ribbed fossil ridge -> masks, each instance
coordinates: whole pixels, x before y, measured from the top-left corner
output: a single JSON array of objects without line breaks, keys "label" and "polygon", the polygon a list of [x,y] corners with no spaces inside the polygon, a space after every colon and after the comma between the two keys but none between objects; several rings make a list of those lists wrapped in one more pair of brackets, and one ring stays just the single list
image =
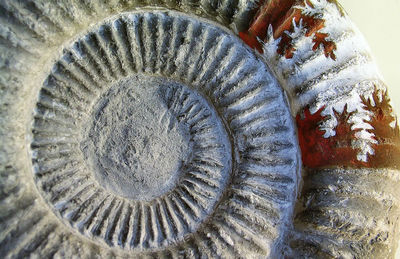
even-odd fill
[{"label": "ribbed fossil ridge", "polygon": [[356,169],[350,170],[326,169],[324,170],[309,170],[305,180],[303,193],[300,206],[295,218],[294,223],[296,230],[291,244],[296,254],[302,257],[350,257],[355,254],[361,256],[381,258],[383,255],[396,253],[392,249],[392,236],[397,234],[398,230],[397,223],[400,214],[399,203],[399,190],[395,188],[399,183],[399,177],[396,171],[391,170],[385,171],[380,171],[368,169]]},{"label": "ribbed fossil ridge", "polygon": [[[34,116],[31,145],[35,180],[42,196],[59,218],[86,237],[102,246],[117,247],[116,254],[124,255],[123,249],[146,254],[158,251],[158,255],[170,256],[193,247],[193,255],[221,255],[270,254],[274,246],[282,240],[282,227],[291,211],[296,183],[297,155],[294,131],[286,101],[281,90],[265,65],[235,38],[217,27],[184,16],[166,12],[124,14],[107,20],[78,39],[63,51],[63,55],[55,63],[40,90]],[[135,201],[117,196],[101,187],[93,177],[79,152],[81,135],[78,129],[91,120],[90,107],[111,87],[124,78],[141,74],[168,78],[181,82],[204,96],[217,112],[212,112],[195,101],[191,101],[187,91],[165,87],[166,105],[181,123],[186,123],[193,138],[193,159],[184,167],[185,172],[176,188],[166,195],[150,201]],[[214,130],[215,127],[227,127],[233,147],[220,142],[222,135]],[[210,116],[220,116],[225,126],[212,123],[208,122]],[[54,248],[53,252],[74,253],[72,244],[65,248]],[[45,250],[34,247],[32,251],[42,254]],[[62,232],[54,233],[49,228],[49,234],[59,236]],[[237,247],[238,242],[246,245]],[[97,252],[104,253],[102,248]]]}]

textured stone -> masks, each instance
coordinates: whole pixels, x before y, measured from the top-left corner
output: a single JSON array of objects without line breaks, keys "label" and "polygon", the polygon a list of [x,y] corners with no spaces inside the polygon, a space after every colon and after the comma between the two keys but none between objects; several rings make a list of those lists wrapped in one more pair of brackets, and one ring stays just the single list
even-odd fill
[{"label": "textured stone", "polygon": [[399,158],[400,136],[383,83],[361,36],[334,1],[322,0],[294,1],[201,0],[167,1],[88,1],[6,0],[0,3],[0,253],[7,258],[39,257],[128,258],[393,258],[399,236]]}]

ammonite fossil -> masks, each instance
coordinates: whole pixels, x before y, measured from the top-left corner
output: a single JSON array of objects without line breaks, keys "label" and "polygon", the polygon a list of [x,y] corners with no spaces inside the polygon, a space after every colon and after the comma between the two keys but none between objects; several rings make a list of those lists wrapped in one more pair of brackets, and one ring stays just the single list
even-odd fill
[{"label": "ammonite fossil", "polygon": [[0,174],[0,254],[8,258],[93,258],[394,258],[399,240],[400,158],[400,131],[383,83],[364,40],[335,0],[123,0],[101,1],[71,0],[0,0]]}]

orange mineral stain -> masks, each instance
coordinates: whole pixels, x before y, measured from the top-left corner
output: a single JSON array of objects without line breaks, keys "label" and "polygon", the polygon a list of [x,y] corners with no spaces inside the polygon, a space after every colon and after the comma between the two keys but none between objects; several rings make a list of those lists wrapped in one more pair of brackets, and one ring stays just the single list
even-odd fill
[{"label": "orange mineral stain", "polygon": [[288,33],[295,31],[293,23],[299,24],[301,20],[303,25],[306,30],[305,35],[307,37],[313,37],[313,50],[316,51],[319,47],[323,47],[325,56],[337,60],[334,52],[336,49],[336,44],[332,41],[328,40],[329,34],[318,32],[325,27],[325,21],[322,19],[317,17],[304,14],[299,7],[307,5],[313,7],[312,3],[308,0],[307,1],[295,0],[266,0],[266,1],[257,14],[254,20],[247,31],[240,32],[239,35],[243,41],[251,47],[256,49],[262,53],[262,44],[259,42],[266,39],[268,27],[272,26],[274,39],[280,39],[277,53],[289,59],[293,57],[294,51],[296,50],[293,44],[293,39]]}]

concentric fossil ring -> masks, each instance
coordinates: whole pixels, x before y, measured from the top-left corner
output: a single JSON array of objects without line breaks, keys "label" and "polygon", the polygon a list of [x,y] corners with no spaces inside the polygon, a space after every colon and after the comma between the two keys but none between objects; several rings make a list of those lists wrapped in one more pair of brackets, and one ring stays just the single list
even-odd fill
[{"label": "concentric fossil ring", "polygon": [[[259,246],[264,250],[279,240],[280,215],[284,215],[290,206],[280,208],[281,204],[291,204],[293,195],[293,186],[296,182],[297,158],[294,129],[290,121],[290,113],[282,91],[265,65],[257,58],[237,39],[213,25],[174,13],[152,12],[126,14],[111,18],[88,32],[63,51],[64,55],[57,61],[41,89],[34,117],[32,145],[36,182],[42,194],[60,217],[86,236],[102,238],[106,244],[132,250],[154,250],[180,242],[190,234],[195,242],[205,239],[198,234],[199,225],[208,217],[211,226],[215,217],[226,218],[226,228],[235,231],[241,224],[259,236],[249,240],[250,244]],[[245,217],[256,217],[260,209],[243,207],[249,200],[257,198],[264,201],[262,206],[271,211],[264,216],[262,228]],[[277,188],[286,184],[285,189]],[[262,235],[265,239],[257,241]]]},{"label": "concentric fossil ring", "polygon": [[399,236],[399,202],[400,134],[384,85],[363,39],[335,0],[196,0],[90,1],[0,0],[0,229],[0,254],[10,258],[34,257],[223,258],[390,258],[394,257]]}]

